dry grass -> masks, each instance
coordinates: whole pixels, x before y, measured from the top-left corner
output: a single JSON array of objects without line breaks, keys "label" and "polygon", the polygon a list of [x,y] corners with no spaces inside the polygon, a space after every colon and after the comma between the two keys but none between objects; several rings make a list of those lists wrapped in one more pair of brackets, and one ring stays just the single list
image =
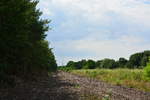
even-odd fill
[{"label": "dry grass", "polygon": [[146,77],[144,75],[144,71],[140,69],[133,69],[135,70],[127,69],[116,69],[112,70],[108,69],[95,69],[93,70],[73,70],[71,71],[72,73],[81,75],[90,77],[105,81],[106,82],[116,85],[121,85],[126,86],[131,88],[135,88],[145,91],[150,91],[150,81],[146,80]]}]

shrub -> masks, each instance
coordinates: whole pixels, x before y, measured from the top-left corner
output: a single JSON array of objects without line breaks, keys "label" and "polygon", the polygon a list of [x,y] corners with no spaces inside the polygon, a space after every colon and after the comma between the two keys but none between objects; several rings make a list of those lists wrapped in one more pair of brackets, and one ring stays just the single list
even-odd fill
[{"label": "shrub", "polygon": [[146,67],[144,69],[144,74],[149,81],[150,79],[150,56],[149,58],[149,62],[148,62]]}]

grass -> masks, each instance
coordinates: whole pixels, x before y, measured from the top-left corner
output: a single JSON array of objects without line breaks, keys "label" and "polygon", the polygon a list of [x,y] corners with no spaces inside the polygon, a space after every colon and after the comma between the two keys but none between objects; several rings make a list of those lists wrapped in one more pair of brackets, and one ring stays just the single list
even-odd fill
[{"label": "grass", "polygon": [[73,87],[76,88],[80,88],[80,86],[81,85],[77,84]]},{"label": "grass", "polygon": [[136,88],[144,91],[149,91],[150,93],[150,81],[148,81],[144,74],[144,71],[141,69],[116,69],[112,70],[108,69],[95,69],[91,70],[87,69],[88,70],[72,70],[71,73],[77,74],[79,75],[86,76],[98,79],[106,82],[109,83],[116,85],[120,85],[125,86],[132,88]]}]

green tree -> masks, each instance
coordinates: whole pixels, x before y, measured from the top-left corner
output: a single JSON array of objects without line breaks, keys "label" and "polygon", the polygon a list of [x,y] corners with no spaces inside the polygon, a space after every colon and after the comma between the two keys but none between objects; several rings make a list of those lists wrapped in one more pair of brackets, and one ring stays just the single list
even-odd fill
[{"label": "green tree", "polygon": [[87,61],[84,59],[80,61],[82,67],[81,67],[82,69],[85,65],[86,67]]},{"label": "green tree", "polygon": [[127,60],[124,58],[119,58],[118,65],[116,65],[120,68],[122,68],[126,67],[126,65],[128,61],[129,60]]},{"label": "green tree", "polygon": [[84,65],[84,69],[92,69],[96,68],[96,64],[95,61],[91,60],[88,60],[85,66]]},{"label": "green tree", "polygon": [[103,60],[98,60],[96,63],[96,68],[102,68],[102,64]]},{"label": "green tree", "polygon": [[115,60],[111,59],[107,59],[109,58],[103,60],[101,65],[103,69],[104,68],[109,68],[110,69],[117,68]]},{"label": "green tree", "polygon": [[69,61],[66,66],[67,67],[72,69],[76,69],[75,62],[73,61]]},{"label": "green tree", "polygon": [[141,65],[142,67],[146,66],[148,61],[148,57],[146,56],[144,56],[141,60]]},{"label": "green tree", "polygon": [[44,70],[52,69],[56,69],[57,65],[55,59],[55,58],[52,52],[52,49],[49,49],[48,44],[45,40],[46,35],[45,32],[49,29],[48,25],[49,21],[48,20],[44,20],[40,18],[42,12],[41,12],[35,8],[38,3],[38,1],[28,0],[0,0],[0,47],[1,45],[0,52],[0,73],[2,73],[8,75],[15,75],[19,74],[18,76],[22,75],[27,75],[26,73],[30,74],[33,73],[38,70],[38,71],[42,72]]},{"label": "green tree", "polygon": [[143,53],[143,57],[141,61],[141,66],[144,67],[146,66],[148,61],[149,61],[150,51],[149,50],[145,50]]},{"label": "green tree", "polygon": [[127,66],[129,68],[140,68],[138,67],[142,64],[140,63],[143,56],[143,54],[141,53],[134,53],[136,54],[132,54],[129,59],[129,63],[128,61]]},{"label": "green tree", "polygon": [[137,53],[136,53],[130,56],[129,61],[127,65],[128,68],[141,68],[145,67],[147,62],[148,62],[148,58],[150,55],[150,50],[149,52],[148,50],[143,52]]}]

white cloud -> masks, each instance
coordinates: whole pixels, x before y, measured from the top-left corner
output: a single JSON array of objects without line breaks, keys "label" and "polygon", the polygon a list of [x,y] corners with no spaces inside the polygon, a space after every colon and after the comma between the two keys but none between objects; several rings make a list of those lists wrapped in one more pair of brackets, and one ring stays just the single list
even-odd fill
[{"label": "white cloud", "polygon": [[[140,37],[134,36],[133,37],[133,33],[128,33],[126,29],[130,32],[133,30],[135,36],[136,32],[142,30],[142,28],[143,28],[148,29],[149,29],[150,25],[150,5],[142,2],[147,0],[41,0],[39,5],[38,6],[43,12],[45,16],[51,16],[55,17],[56,16],[63,17],[55,10],[61,10],[65,16],[70,16],[70,19],[69,19],[64,22],[60,23],[61,24],[58,28],[62,29],[60,33],[56,35],[63,34],[67,34],[62,32],[63,31],[70,33],[78,26],[78,24],[84,25],[84,22],[88,21],[85,23],[90,25],[93,24],[97,27],[99,27],[99,22],[101,27],[104,24],[111,25],[107,28],[109,29],[96,30],[94,29],[98,29],[94,27],[91,31],[88,26],[88,31],[85,37],[79,40],[69,40],[57,42],[54,42],[55,46],[55,49],[62,51],[66,53],[71,50],[75,52],[88,52],[89,56],[87,53],[87,58],[99,59],[107,57],[112,58],[117,58],[122,56],[125,57],[129,57],[129,55],[138,51],[142,51],[150,48],[150,45],[145,43],[145,40]],[[127,22],[127,26],[122,32],[120,28],[119,30],[119,26],[120,25],[116,26],[119,31],[121,35],[119,38],[111,39],[108,38],[109,36],[114,34],[115,31],[110,32],[113,24],[111,24],[112,20],[114,20],[114,16],[110,15],[113,13],[114,14],[121,19],[122,23]],[[60,56],[56,56],[60,63],[60,59],[64,59],[64,62],[67,62],[69,60],[78,60],[82,58],[83,57],[76,53],[75,54],[74,56],[66,56],[68,57]],[[142,26],[139,30],[136,26],[136,25]],[[79,32],[78,34],[83,34]],[[131,25],[135,25],[134,27]],[[140,32],[140,34],[144,34],[142,33]]]},{"label": "white cloud", "polygon": [[120,52],[125,53],[129,54],[129,53],[138,51],[142,49],[145,49],[145,46],[141,45],[143,46],[136,45],[142,40],[139,40],[137,37],[137,39],[134,37],[135,38],[129,37],[130,38],[126,37],[122,37],[121,39],[113,40],[102,40],[104,41],[92,39],[88,39],[76,41],[74,41],[73,45],[74,43],[74,50],[78,50],[83,51],[81,50],[86,51],[90,51],[88,52],[99,54],[97,55],[105,54],[105,56],[111,55],[116,56],[124,56],[119,54]]},{"label": "white cloud", "polygon": [[150,48],[150,45],[148,44],[143,44],[145,41],[142,39],[138,37],[130,36],[122,36],[121,38],[114,40],[103,40],[103,41],[95,39],[91,37],[92,38],[86,38],[79,40],[66,41],[57,43],[58,48],[56,49],[60,49],[67,52],[71,50],[71,51],[79,53],[79,54],[76,53],[76,55],[68,57],[63,57],[64,60],[65,58],[64,62],[66,62],[70,60],[80,60],[85,58],[83,57],[77,57],[81,55],[81,54],[79,52],[83,52],[88,53],[86,59],[91,58],[96,60],[106,58],[111,58],[118,59],[120,57],[125,57],[127,58],[132,54],[136,52],[140,52],[146,50]]},{"label": "white cloud", "polygon": [[[149,5],[137,0],[45,0],[41,1],[40,0],[42,7],[40,8],[44,7],[48,7],[50,9],[48,10],[53,9],[53,7],[57,8],[58,9],[64,10],[64,13],[70,15],[81,18],[85,18],[85,20],[95,22],[100,21],[98,22],[103,21],[108,22],[114,19],[110,19],[112,18],[106,14],[109,12],[113,12],[119,15],[124,18],[128,21],[132,21],[133,22],[142,24],[147,26],[148,24],[150,27],[150,24],[147,22],[150,22],[150,5]],[[48,11],[44,12],[47,13],[47,12]]]},{"label": "white cloud", "polygon": [[38,9],[39,7],[41,11],[42,11],[44,16],[54,16],[54,12],[52,11],[51,2],[53,1],[49,0],[41,0],[37,6]]},{"label": "white cloud", "polygon": [[69,15],[71,15],[79,18],[83,18],[88,21],[94,22],[94,23],[99,21],[100,22],[108,22],[108,24],[110,20],[113,20],[110,15],[107,15],[107,13],[112,12],[124,18],[125,20],[140,24],[142,24],[146,26],[150,26],[150,4],[143,3],[147,1],[148,0],[41,0],[38,6],[44,13],[45,14],[49,16],[53,15],[55,13],[55,9],[59,9],[64,11],[64,14]]}]

